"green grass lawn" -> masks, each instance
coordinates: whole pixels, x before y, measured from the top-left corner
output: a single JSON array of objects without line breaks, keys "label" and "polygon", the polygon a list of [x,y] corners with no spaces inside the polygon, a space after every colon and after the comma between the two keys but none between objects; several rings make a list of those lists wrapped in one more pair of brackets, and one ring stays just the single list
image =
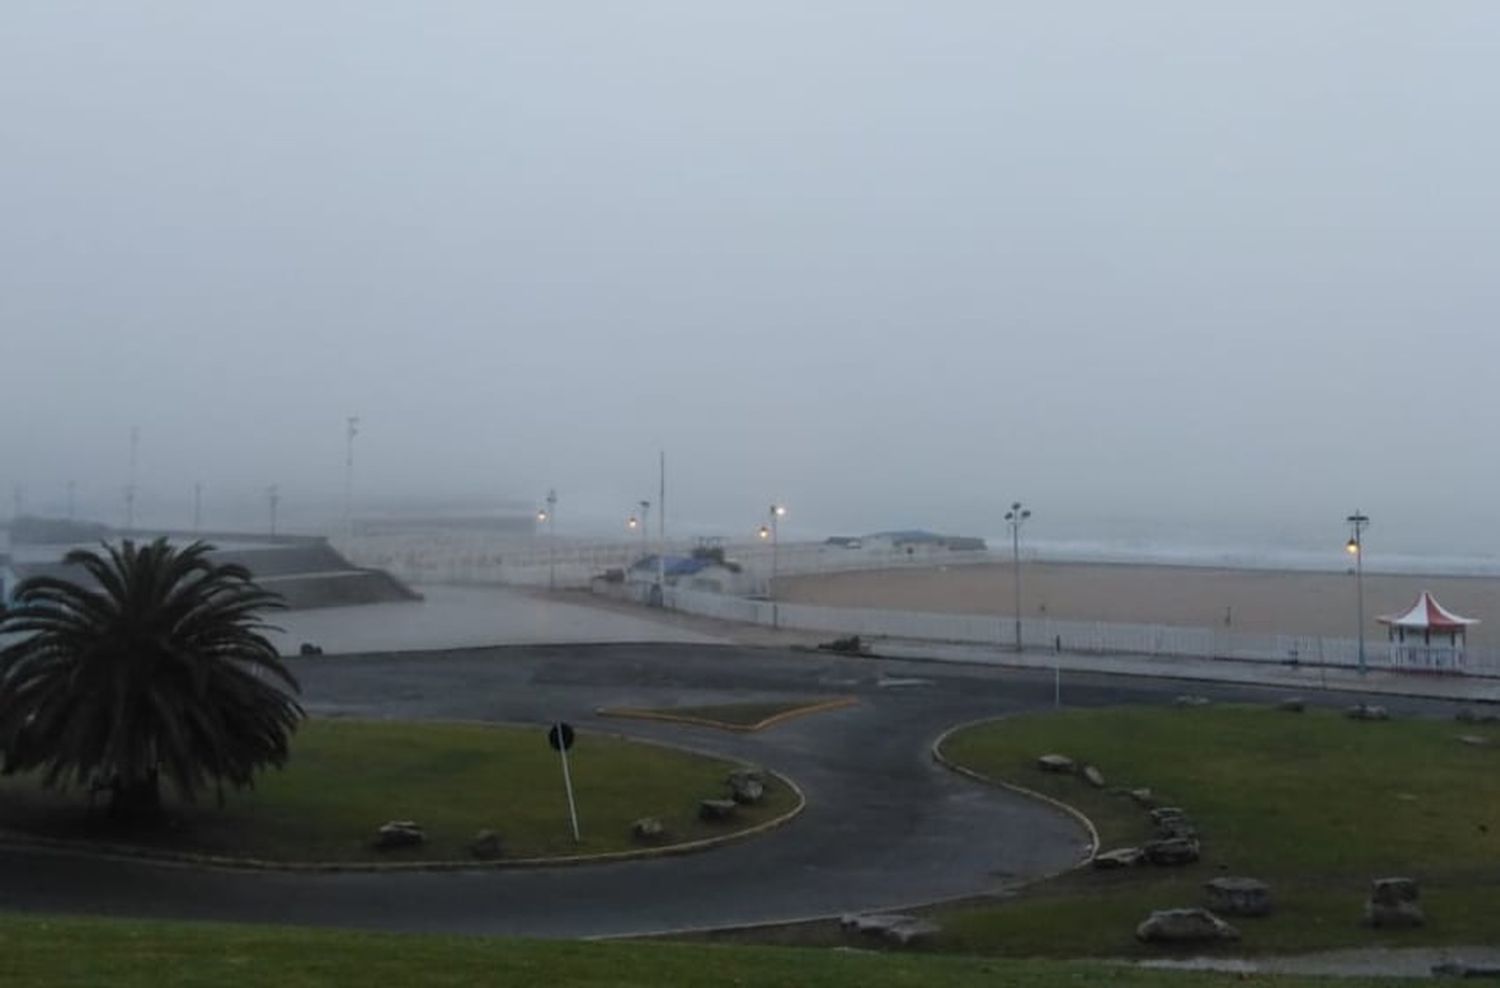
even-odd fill
[{"label": "green grass lawn", "polygon": [[1317,985],[1364,988],[1390,983],[1367,980],[1318,980],[1150,971],[1091,964],[653,943],[544,942],[371,934],[257,927],[0,916],[0,985],[128,988],[223,988],[308,988],[362,984],[408,988],[457,988],[461,986],[657,988],[704,985],[750,988],[827,988],[857,984],[863,988],[1077,988],[1094,985],[1179,988],[1222,988],[1249,983],[1281,988]]},{"label": "green grass lawn", "polygon": [[811,713],[830,703],[853,703],[852,698],[829,698],[782,701],[750,702],[659,708],[627,708],[605,709],[598,712],[607,716],[669,719],[728,729],[754,729],[768,720],[805,712]]},{"label": "green grass lawn", "polygon": [[[602,853],[634,848],[630,822],[648,814],[663,820],[674,843],[719,835],[778,816],[795,806],[797,796],[771,778],[763,805],[743,808],[738,824],[703,824],[695,816],[699,799],[725,795],[724,778],[734,764],[663,747],[581,732],[570,755],[583,841],[573,843],[558,756],[546,743],[543,729],[428,723],[315,720],[306,721],[295,737],[288,768],[263,774],[254,791],[229,794],[222,810],[209,792],[195,807],[173,803],[167,825],[122,835],[112,829],[102,810],[90,811],[83,795],[50,793],[28,778],[0,779],[0,827],[55,837],[124,842],[165,849],[281,861],[469,860],[468,844],[479,829],[493,829],[503,836],[506,858]],[[425,827],[430,842],[419,849],[375,853],[368,844],[378,825],[393,819],[412,819]]]},{"label": "green grass lawn", "polygon": [[[1278,909],[1269,919],[1234,919],[1245,938],[1235,953],[1294,951],[1337,946],[1500,943],[1500,730],[1437,720],[1352,721],[1334,712],[1291,713],[1266,709],[1209,706],[1203,708],[1082,711],[1008,719],[964,730],[948,739],[943,753],[965,767],[1055,796],[1081,809],[1097,823],[1105,849],[1143,841],[1151,831],[1145,811],[1126,798],[1093,788],[1077,777],[1045,774],[1035,767],[1036,756],[1053,751],[1099,766],[1111,787],[1151,787],[1162,805],[1181,805],[1203,833],[1204,861],[1182,869],[1142,868],[1111,872],[1081,871],[1032,888],[1013,901],[939,909],[947,950],[1027,955],[1135,955],[1148,951],[1133,941],[1133,926],[1153,908],[1202,904],[1202,883],[1219,874],[1250,875],[1270,882]],[[1400,874],[1420,879],[1428,925],[1420,931],[1371,931],[1360,924],[1362,902],[1372,877]],[[1456,741],[1458,734],[1484,735],[1498,746],[1474,747]]]}]

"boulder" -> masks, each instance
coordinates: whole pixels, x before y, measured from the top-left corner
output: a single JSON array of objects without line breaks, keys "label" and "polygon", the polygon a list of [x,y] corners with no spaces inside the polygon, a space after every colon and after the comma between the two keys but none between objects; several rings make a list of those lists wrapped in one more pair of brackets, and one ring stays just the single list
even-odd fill
[{"label": "boulder", "polygon": [[1212,702],[1209,698],[1199,695],[1179,695],[1174,699],[1174,704],[1179,707],[1199,707],[1208,705]]},{"label": "boulder", "polygon": [[1260,880],[1244,877],[1220,877],[1206,883],[1209,910],[1217,914],[1241,916],[1268,916],[1273,909],[1269,886]]},{"label": "boulder", "polygon": [[1384,706],[1372,704],[1360,703],[1347,708],[1345,715],[1351,719],[1366,721],[1384,721],[1389,719],[1389,713]]},{"label": "boulder", "polygon": [[1141,848],[1149,864],[1160,866],[1179,866],[1197,862],[1200,857],[1200,844],[1193,838],[1167,838],[1148,842]]},{"label": "boulder", "polygon": [[666,838],[666,829],[664,825],[657,817],[643,817],[634,821],[631,826],[632,835],[636,841],[644,843],[658,843]]},{"label": "boulder", "polygon": [[1365,908],[1365,919],[1367,924],[1379,928],[1409,928],[1423,925],[1425,917],[1419,904],[1419,887],[1415,880],[1403,877],[1392,877],[1374,880]]},{"label": "boulder", "polygon": [[932,939],[942,930],[935,922],[904,914],[846,914],[839,920],[844,931],[878,938],[900,946],[907,946]]},{"label": "boulder", "polygon": [[749,767],[732,770],[726,777],[725,781],[731,788],[747,782],[754,782],[764,786],[767,780],[765,771],[759,768]]},{"label": "boulder", "polygon": [[1303,713],[1306,707],[1306,701],[1301,697],[1290,697],[1282,700],[1276,705],[1276,709],[1281,711],[1288,712]]},{"label": "boulder", "polygon": [[1489,746],[1491,743],[1489,739],[1481,736],[1473,735],[1459,735],[1455,737],[1461,743],[1472,746]]},{"label": "boulder", "polygon": [[1098,854],[1093,858],[1092,865],[1095,869],[1104,870],[1110,870],[1133,867],[1145,862],[1145,852],[1139,847],[1123,847]]},{"label": "boulder", "polygon": [[1092,765],[1085,765],[1082,769],[1080,774],[1093,787],[1101,789],[1105,787],[1106,781],[1101,771]]},{"label": "boulder", "polygon": [[415,822],[407,820],[388,821],[379,828],[373,842],[374,849],[387,850],[419,846],[426,843],[425,831]]},{"label": "boulder", "polygon": [[1165,819],[1156,825],[1156,832],[1157,836],[1164,839],[1181,838],[1198,838],[1198,832],[1192,822],[1185,817],[1178,816]]},{"label": "boulder", "polygon": [[762,783],[751,778],[740,778],[730,782],[731,797],[734,802],[744,805],[754,805],[763,801],[765,794],[765,788]]},{"label": "boulder", "polygon": [[469,845],[470,853],[476,858],[483,860],[491,860],[501,857],[504,852],[502,837],[496,832],[488,829],[484,829],[477,832],[474,838]]},{"label": "boulder", "polygon": [[1037,759],[1037,766],[1043,771],[1062,774],[1074,772],[1076,766],[1074,760],[1061,754],[1044,754]]},{"label": "boulder", "polygon": [[1152,823],[1159,826],[1169,820],[1176,819],[1186,819],[1186,812],[1180,807],[1170,806],[1152,808],[1149,812]]},{"label": "boulder", "polygon": [[1240,934],[1236,929],[1206,909],[1198,908],[1179,908],[1153,911],[1150,916],[1137,927],[1136,938],[1144,942],[1174,944],[1196,944],[1229,942],[1239,940]]},{"label": "boulder", "polygon": [[733,799],[705,799],[700,801],[699,808],[699,816],[701,820],[712,822],[726,821],[735,818],[738,805]]},{"label": "boulder", "polygon": [[1154,807],[1155,803],[1154,793],[1152,789],[1143,787],[1129,790],[1129,796],[1139,805],[1148,809]]}]

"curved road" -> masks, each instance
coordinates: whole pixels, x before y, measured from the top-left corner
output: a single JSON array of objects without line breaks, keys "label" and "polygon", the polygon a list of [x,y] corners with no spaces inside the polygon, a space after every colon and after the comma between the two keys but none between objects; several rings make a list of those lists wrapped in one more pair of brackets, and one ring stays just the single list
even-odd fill
[{"label": "curved road", "polygon": [[[563,717],[584,728],[675,742],[764,764],[799,782],[809,806],[792,824],[758,838],[699,854],[594,866],[452,872],[296,874],[213,870],[16,849],[0,850],[0,909],[530,936],[601,936],[778,921],[987,893],[1067,867],[1080,858],[1086,837],[1075,821],[1050,807],[957,777],[930,762],[928,745],[944,730],[958,722],[1052,705],[1051,676],[999,669],[840,657],[781,650],[675,644],[525,647],[294,660],[310,712],[329,714],[544,722]],[[599,718],[591,711],[603,705],[657,706],[850,694],[859,705],[796,719],[755,734]],[[1067,702],[1073,706],[1168,701],[1185,687],[1169,682],[1081,676],[1069,680]],[[1193,687],[1191,691],[1245,697],[1256,690]],[[587,792],[579,808],[587,827]],[[558,798],[550,792],[514,798]]]}]

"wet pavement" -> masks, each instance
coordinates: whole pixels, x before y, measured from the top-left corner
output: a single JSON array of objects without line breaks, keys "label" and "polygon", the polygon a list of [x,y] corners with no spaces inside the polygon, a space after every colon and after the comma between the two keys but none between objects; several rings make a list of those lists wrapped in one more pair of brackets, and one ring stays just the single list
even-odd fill
[{"label": "wet pavement", "polygon": [[651,611],[638,607],[635,613],[591,607],[548,596],[494,587],[441,587],[422,587],[423,600],[308,610],[285,611],[272,615],[269,622],[285,630],[271,636],[282,654],[296,654],[302,642],[314,643],[330,654],[462,648],[495,645],[555,643],[670,641],[708,643],[723,639],[653,619]]}]

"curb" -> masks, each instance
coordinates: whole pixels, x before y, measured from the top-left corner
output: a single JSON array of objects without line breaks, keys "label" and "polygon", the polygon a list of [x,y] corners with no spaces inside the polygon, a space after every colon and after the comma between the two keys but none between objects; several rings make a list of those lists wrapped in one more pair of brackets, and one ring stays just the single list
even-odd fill
[{"label": "curb", "polygon": [[693,715],[674,714],[667,711],[659,711],[631,708],[596,708],[594,712],[598,716],[708,727],[740,733],[752,733],[800,717],[858,705],[858,697],[845,696],[791,709],[771,716],[752,724],[736,724]]},{"label": "curb", "polygon": [[942,746],[950,737],[960,731],[1006,720],[1005,715],[974,720],[956,725],[945,730],[930,746],[931,757],[935,762],[954,773],[981,783],[1005,789],[1049,805],[1072,817],[1085,828],[1089,836],[1089,845],[1084,857],[1072,866],[1038,878],[1026,884],[1048,880],[1090,865],[1100,851],[1100,838],[1094,822],[1079,809],[1061,800],[1016,784],[994,778],[954,762],[942,752]]},{"label": "curb", "polygon": [[[761,767],[794,796],[794,805],[783,814],[743,829],[698,840],[587,855],[486,860],[477,859],[421,861],[317,862],[278,861],[184,852],[160,851],[133,845],[76,841],[27,835],[0,829],[0,847],[43,851],[87,859],[148,863],[163,866],[228,871],[316,874],[487,871],[568,867],[646,860],[697,853],[759,836],[787,825],[804,811],[808,802],[800,786],[782,773]],[[751,768],[750,763],[689,747],[610,732],[582,731],[578,732],[660,747]],[[460,724],[489,727],[534,727],[539,725],[465,720],[416,720],[403,723]]]}]

